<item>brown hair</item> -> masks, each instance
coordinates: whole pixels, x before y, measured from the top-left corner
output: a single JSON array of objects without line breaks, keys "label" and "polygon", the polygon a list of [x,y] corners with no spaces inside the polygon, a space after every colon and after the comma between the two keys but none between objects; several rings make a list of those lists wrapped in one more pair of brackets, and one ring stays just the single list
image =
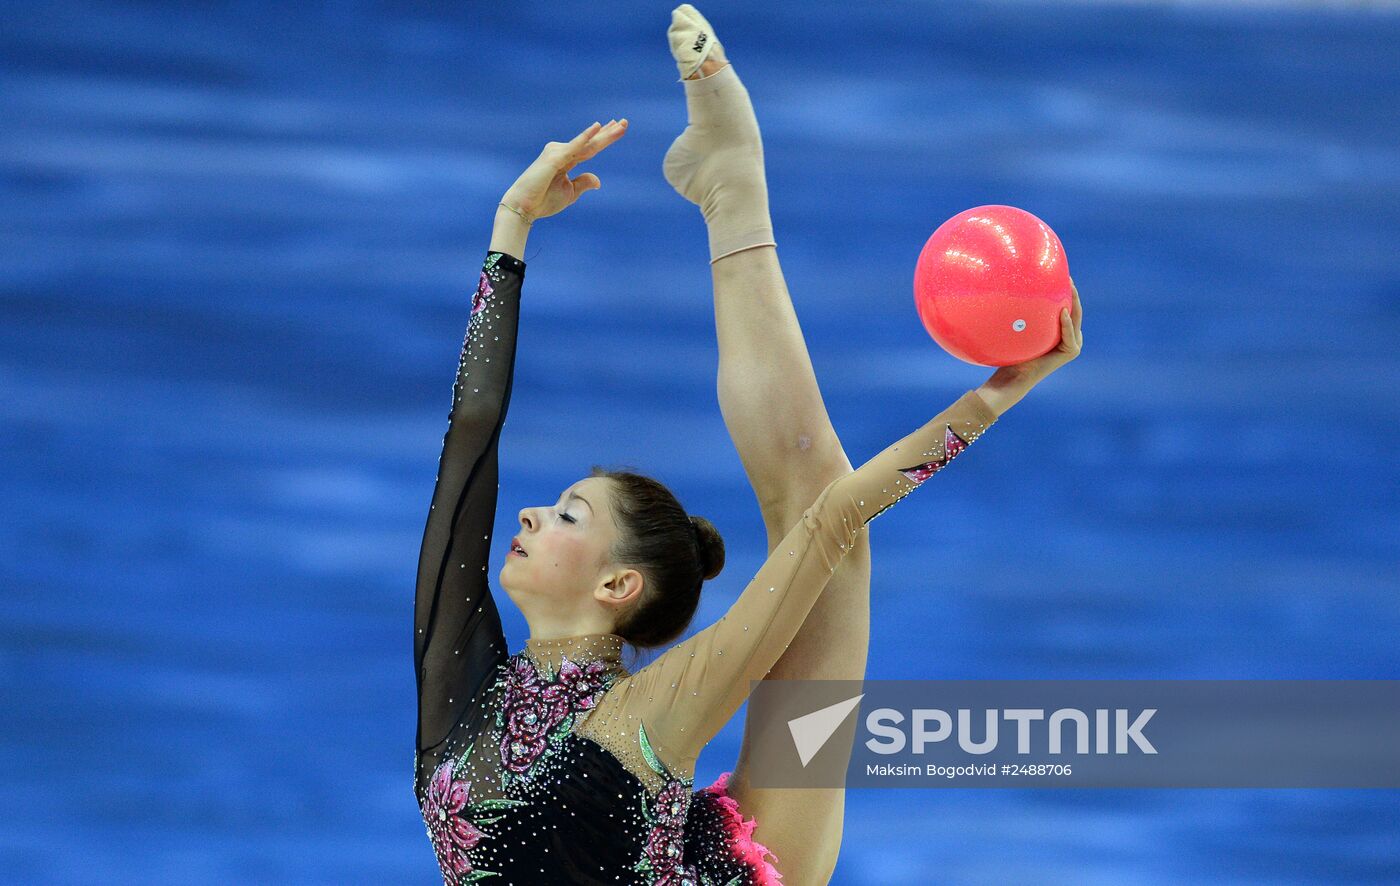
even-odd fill
[{"label": "brown hair", "polygon": [[697,610],[703,583],[719,573],[725,563],[724,543],[717,529],[704,517],[689,515],[671,491],[659,481],[627,469],[609,469],[594,464],[589,475],[612,480],[612,505],[620,536],[610,553],[615,562],[628,564],[642,572],[646,580],[639,601],[620,617],[613,631],[639,650],[659,648],[682,636]]}]

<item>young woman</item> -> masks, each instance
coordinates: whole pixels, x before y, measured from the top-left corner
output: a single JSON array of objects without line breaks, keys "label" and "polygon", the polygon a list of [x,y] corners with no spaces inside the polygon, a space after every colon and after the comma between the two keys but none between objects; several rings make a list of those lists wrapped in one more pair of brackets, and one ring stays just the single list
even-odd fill
[{"label": "young woman", "polygon": [[591,126],[567,143],[550,142],[501,200],[459,359],[452,406],[420,557],[415,608],[414,654],[419,698],[414,788],[445,882],[709,884],[825,883],[839,846],[842,791],[803,791],[799,805],[781,803],[783,792],[750,790],[744,766],[750,735],[732,777],[693,791],[694,764],[702,748],[744,702],[752,679],[860,679],[867,646],[869,557],[864,526],[959,454],[1035,383],[1079,352],[1079,306],[1062,318],[1064,341],[1056,352],[1020,367],[1005,369],[854,471],[829,424],[777,262],[762,174],[761,146],[746,93],[700,14],[685,4],[674,12],[669,38],[686,91],[691,123],[666,154],[665,177],[700,208],[708,225],[720,345],[720,403],[768,526],[770,555],[725,616],[632,674],[621,660],[622,647],[663,648],[685,633],[704,582],[723,567],[723,544],[710,522],[690,515],[664,486],[642,475],[598,469],[566,488],[551,507],[525,508],[497,578],[531,628],[524,650],[509,654],[487,573],[498,486],[497,446],[511,390],[526,235],[533,220],[558,213],[600,182],[589,172],[570,180],[568,172],[623,136],[626,120]]}]

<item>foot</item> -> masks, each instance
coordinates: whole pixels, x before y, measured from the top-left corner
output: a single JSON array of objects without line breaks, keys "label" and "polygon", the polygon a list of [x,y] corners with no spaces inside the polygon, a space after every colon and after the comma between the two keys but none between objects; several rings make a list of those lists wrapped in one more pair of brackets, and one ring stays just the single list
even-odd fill
[{"label": "foot", "polygon": [[701,79],[711,75],[730,63],[723,59],[716,61],[713,56],[719,53],[715,52],[710,55],[712,56],[704,61],[698,71],[685,78],[689,80]]},{"label": "foot", "polygon": [[712,262],[733,252],[759,245],[775,245],[769,215],[761,136],[748,93],[726,56],[708,21],[691,4],[682,4],[673,11],[668,40],[685,88],[689,125],[674,141],[663,159],[663,176],[684,198],[700,207],[708,228]]},{"label": "foot", "polygon": [[723,48],[709,23],[693,5],[684,3],[673,9],[672,20],[668,33],[671,50],[683,79],[696,80],[712,74],[728,64]]}]

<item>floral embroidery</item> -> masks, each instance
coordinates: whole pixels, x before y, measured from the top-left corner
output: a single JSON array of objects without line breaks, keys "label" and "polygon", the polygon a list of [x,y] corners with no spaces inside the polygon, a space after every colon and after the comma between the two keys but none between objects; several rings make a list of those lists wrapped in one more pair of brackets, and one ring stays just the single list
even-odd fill
[{"label": "floral embroidery", "polygon": [[474,316],[486,307],[487,301],[494,291],[492,287],[486,270],[482,270],[471,313]]},{"label": "floral embroidery", "polygon": [[498,821],[501,817],[486,815],[493,811],[525,803],[517,800],[486,800],[473,804],[470,798],[470,780],[465,778],[466,762],[472,750],[470,743],[459,759],[448,758],[439,764],[427,789],[423,812],[429,835],[447,886],[471,883],[488,876],[495,876],[496,872],[474,869],[469,854],[486,835],[481,827]]},{"label": "floral embroidery", "polygon": [[469,803],[470,781],[453,779],[451,759],[440,764],[431,782],[424,807],[424,814],[432,844],[445,877],[451,877],[453,882],[461,882],[470,875],[488,872],[474,872],[468,854],[485,834],[463,814]]},{"label": "floral embroidery", "polygon": [[495,291],[491,281],[500,282],[506,275],[496,267],[504,255],[498,252],[493,252],[488,254],[483,266],[475,293],[459,361],[459,370],[465,369],[469,345],[484,319],[478,317],[489,305],[491,297]]},{"label": "floral embroidery", "polygon": [[590,710],[599,702],[612,682],[612,676],[608,670],[607,662],[600,660],[593,661],[582,667],[563,656],[557,678],[572,698],[575,712]]},{"label": "floral embroidery", "polygon": [[[454,386],[454,403],[460,400],[465,391],[471,345],[478,337],[483,326],[487,321],[484,312],[494,291],[492,280],[499,282],[504,278],[504,273],[496,269],[503,254],[494,252],[489,253],[484,263],[473,299],[473,303],[459,355],[458,373]],[[473,389],[473,393],[478,393],[477,389]]]},{"label": "floral embroidery", "polygon": [[644,875],[648,886],[709,886],[709,878],[702,879],[695,865],[683,862],[684,828],[691,800],[692,779],[674,777],[654,754],[643,724],[639,724],[639,741],[643,756],[650,768],[666,780],[649,806],[643,797],[643,815],[651,829],[645,840],[642,856],[634,867],[635,871]]},{"label": "floral embroidery", "polygon": [[500,742],[500,756],[504,769],[501,775],[503,789],[514,779],[529,780],[532,768],[549,747],[563,742],[571,733],[576,714],[594,708],[616,677],[605,660],[596,660],[582,666],[563,656],[558,673],[541,678],[532,661],[523,653],[519,653],[508,663],[504,679],[504,698],[497,710],[496,724],[503,730]]}]

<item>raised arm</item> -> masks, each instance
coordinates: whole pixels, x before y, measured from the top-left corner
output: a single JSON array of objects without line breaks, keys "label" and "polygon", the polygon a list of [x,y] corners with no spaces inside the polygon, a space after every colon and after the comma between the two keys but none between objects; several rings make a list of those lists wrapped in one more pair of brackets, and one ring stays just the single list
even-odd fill
[{"label": "raised arm", "polygon": [[779,544],[722,619],[673,648],[633,676],[627,702],[646,725],[649,739],[663,751],[668,763],[688,768],[708,741],[748,697],[751,681],[762,680],[786,649],[840,561],[864,526],[939,470],[976,440],[998,417],[975,392],[969,391],[921,428],[896,442],[855,470],[836,479],[826,487]]},{"label": "raised arm", "polygon": [[524,263],[514,255],[495,250],[503,242],[520,249],[525,237],[500,215],[470,306],[470,317],[460,354],[448,425],[419,558],[414,617],[414,655],[419,701],[417,748],[420,755],[441,744],[508,654],[499,613],[488,584],[489,552],[497,502],[498,480],[497,447],[510,396]]},{"label": "raised arm", "polygon": [[507,191],[498,206],[491,241],[471,307],[470,321],[461,351],[450,417],[419,560],[414,623],[414,656],[419,702],[417,733],[418,776],[420,780],[468,709],[480,701],[498,666],[509,657],[500,617],[488,584],[489,553],[498,492],[497,445],[509,402],[515,356],[520,294],[525,267],[522,257],[531,223],[573,204],[582,193],[601,186],[597,176],[589,172],[570,180],[568,172],[621,137],[626,124],[612,121],[606,126],[592,125],[568,142],[550,142]]}]

